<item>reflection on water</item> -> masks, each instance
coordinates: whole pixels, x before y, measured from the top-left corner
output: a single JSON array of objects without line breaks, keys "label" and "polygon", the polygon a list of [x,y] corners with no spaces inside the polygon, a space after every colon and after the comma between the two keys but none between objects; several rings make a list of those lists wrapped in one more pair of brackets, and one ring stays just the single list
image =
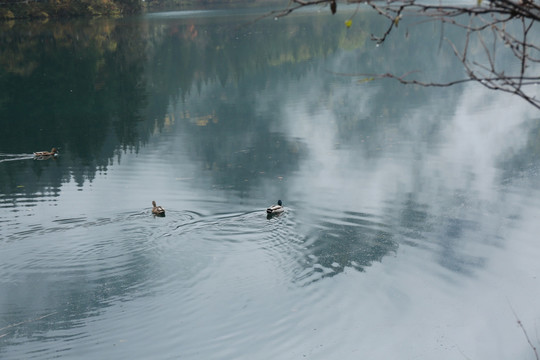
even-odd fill
[{"label": "reflection on water", "polygon": [[[39,24],[19,24],[1,31],[0,118],[0,204],[0,352],[3,358],[189,358],[193,359],[344,358],[533,358],[508,304],[515,308],[531,335],[540,317],[535,303],[540,295],[537,236],[538,230],[538,115],[514,98],[470,86],[436,90],[398,85],[390,81],[357,84],[356,79],[334,73],[406,72],[414,66],[436,80],[457,76],[463,69],[451,60],[449,49],[438,50],[439,27],[407,24],[409,37],[393,36],[384,46],[374,47],[368,36],[386,29],[376,16],[360,12],[350,30],[342,24],[346,17],[306,14],[239,27],[252,17],[170,14],[115,20]],[[36,162],[31,152],[59,146],[60,157]],[[283,198],[286,212],[267,219],[265,208]],[[153,199],[167,210],[167,217],[152,217],[150,204]],[[460,33],[445,28],[445,36],[458,41]]]},{"label": "reflection on water", "polygon": [[309,225],[309,232],[306,236],[305,267],[299,280],[302,284],[341,273],[347,268],[354,268],[361,271],[375,261],[382,261],[383,257],[394,254],[398,246],[393,234],[385,229],[388,225],[374,221],[373,215],[353,212],[331,214],[314,220]]}]

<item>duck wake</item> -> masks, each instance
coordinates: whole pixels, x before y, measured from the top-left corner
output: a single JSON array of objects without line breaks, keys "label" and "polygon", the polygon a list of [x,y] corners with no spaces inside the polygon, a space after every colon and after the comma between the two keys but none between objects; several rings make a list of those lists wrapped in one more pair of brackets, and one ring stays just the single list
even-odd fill
[{"label": "duck wake", "polygon": [[8,154],[0,153],[0,163],[10,161],[15,161],[33,159],[35,155],[31,154]]}]

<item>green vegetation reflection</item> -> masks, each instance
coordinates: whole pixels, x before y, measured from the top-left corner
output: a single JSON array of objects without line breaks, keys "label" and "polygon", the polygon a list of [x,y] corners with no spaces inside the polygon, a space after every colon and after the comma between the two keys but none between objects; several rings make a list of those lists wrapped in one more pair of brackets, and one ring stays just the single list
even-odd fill
[{"label": "green vegetation reflection", "polygon": [[[2,153],[27,153],[56,146],[61,148],[63,166],[53,166],[47,163],[4,164],[2,191],[9,193],[19,186],[30,192],[41,190],[32,186],[36,178],[46,178],[53,167],[58,174],[49,180],[47,185],[58,189],[60,183],[74,179],[81,185],[95,177],[96,171],[103,171],[125,151],[139,151],[153,133],[163,127],[169,115],[170,105],[201,89],[204,84],[220,89],[226,86],[238,87],[239,81],[245,80],[243,92],[256,92],[276,77],[302,76],[312,67],[312,61],[336,51],[347,33],[340,25],[337,32],[323,30],[325,26],[336,27],[321,17],[300,17],[283,24],[265,20],[253,26],[241,27],[237,25],[247,24],[250,18],[203,19],[163,21],[150,18],[146,19],[81,21],[15,24],[4,24],[1,34],[0,107],[3,131],[0,135]],[[255,114],[254,104],[244,102],[241,109],[228,109],[233,112]],[[235,116],[236,121],[246,121],[243,116]],[[358,47],[364,42],[365,37],[359,37]],[[231,108],[218,102],[216,107]],[[336,34],[319,37],[312,34]],[[37,168],[29,172],[28,167]]]}]

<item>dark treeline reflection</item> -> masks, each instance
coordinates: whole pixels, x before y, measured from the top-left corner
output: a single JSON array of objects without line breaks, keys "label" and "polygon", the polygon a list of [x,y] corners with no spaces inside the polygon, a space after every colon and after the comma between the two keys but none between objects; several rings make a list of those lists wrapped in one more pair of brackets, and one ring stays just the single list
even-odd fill
[{"label": "dark treeline reflection", "polygon": [[[250,23],[256,17],[192,19],[164,19],[158,15],[149,19],[148,26],[153,45],[148,70],[148,87],[153,95],[150,99],[150,109],[160,111],[170,110],[164,104],[176,104],[180,111],[176,121],[184,134],[189,134],[184,145],[205,175],[210,175],[216,187],[234,190],[243,196],[266,179],[284,178],[292,172],[298,170],[300,161],[306,155],[307,147],[302,141],[271,129],[280,121],[283,100],[276,89],[279,82],[299,80],[316,69],[321,60],[341,49],[361,47],[365,40],[365,34],[355,37],[347,37],[347,32],[341,22],[333,22],[324,16],[302,16],[280,21],[267,20]],[[263,105],[258,101],[262,94],[268,94]],[[261,105],[276,111],[260,111]],[[165,117],[165,113],[153,113],[158,118]]]},{"label": "dark treeline reflection", "polygon": [[[109,21],[5,24],[0,35],[0,120],[3,130],[0,134],[0,153],[13,155],[59,147],[61,155],[56,165],[46,162],[2,162],[2,192],[22,191],[29,193],[40,191],[40,187],[58,188],[61,183],[74,179],[79,185],[94,178],[96,171],[104,171],[124,151],[139,151],[154,131],[162,127],[170,105],[201,89],[204,84],[219,88],[235,84],[242,79],[257,77],[243,92],[248,95],[266,87],[268,79],[278,77],[297,77],[308,71],[311,61],[332,53],[341,47],[359,46],[365,39],[346,39],[344,27],[321,17],[301,17],[285,26],[272,21],[265,21],[246,27],[251,18],[202,19],[166,21],[150,18],[146,20],[135,18],[125,21]],[[231,119],[243,122],[247,117],[254,121],[255,107],[247,98],[236,110],[225,104],[222,111],[239,113]],[[225,125],[231,129],[244,127],[243,123],[233,124],[229,122]],[[36,186],[36,177],[43,180]]]},{"label": "dark treeline reflection", "polygon": [[[251,17],[237,17],[198,19],[173,19],[151,18],[148,22],[149,31],[152,35],[152,59],[149,66],[149,71],[152,75],[150,85],[153,90],[174,99],[183,98],[193,90],[198,90],[205,83],[214,81],[224,86],[228,83],[235,83],[247,77],[258,76],[252,90],[256,91],[265,88],[268,80],[277,76],[298,78],[304,75],[311,67],[310,61],[316,60],[335,53],[338,49],[362,47],[368,34],[360,33],[349,37],[347,31],[340,21],[331,21],[326,16],[305,16],[288,18],[278,21],[266,20],[250,23],[256,16]],[[360,20],[360,27],[367,19]]]},{"label": "dark treeline reflection", "polygon": [[[15,184],[29,192],[39,191],[33,186],[36,177],[48,176],[49,180],[40,184],[54,187],[73,178],[80,184],[94,178],[96,170],[105,170],[118,149],[137,149],[148,136],[138,130],[138,125],[142,118],[140,112],[145,102],[145,90],[143,80],[146,44],[137,28],[113,22],[98,22],[86,23],[71,22],[48,24],[23,24],[3,29],[0,36],[1,50],[0,94],[1,152],[12,154],[27,154],[33,151],[48,150],[54,146],[59,148],[62,155],[58,161],[62,165],[30,161],[2,163],[2,192],[9,193]],[[48,173],[51,168],[55,168],[55,176]]]},{"label": "dark treeline reflection", "polygon": [[[276,118],[257,118],[255,95],[283,79],[299,79],[310,72],[327,80],[335,75],[325,71],[320,62],[342,50],[356,49],[357,56],[345,59],[335,71],[380,72],[410,70],[402,59],[404,54],[417,60],[416,64],[428,74],[450,74],[459,71],[444,64],[433,67],[437,54],[427,50],[432,46],[434,32],[418,31],[414,32],[414,51],[410,39],[400,39],[388,44],[384,52],[373,53],[375,46],[369,39],[370,34],[383,32],[385,24],[369,13],[358,13],[353,30],[343,26],[343,18],[312,14],[288,17],[279,21],[267,20],[248,24],[256,16],[179,19],[156,15],[129,20],[5,25],[1,32],[0,79],[0,153],[26,154],[59,146],[61,155],[57,162],[2,162],[1,184],[3,193],[41,191],[40,187],[58,188],[62,182],[74,180],[79,185],[94,178],[97,171],[106,171],[108,166],[125,151],[140,151],[151,135],[165,125],[171,107],[180,102],[193,102],[203,90],[214,96],[212,103],[194,105],[195,114],[187,114],[181,121],[187,126],[184,130],[200,140],[192,143],[205,168],[227,169],[230,176],[218,176],[226,187],[250,186],[246,178],[271,171],[280,176],[295,169],[302,154],[303,144],[270,131]],[[368,131],[375,133],[389,122],[399,121],[403,112],[429,94],[429,90],[398,86],[393,82],[381,82],[385,96],[375,97],[370,107],[361,113],[353,111],[346,105],[357,101],[355,93],[345,96],[332,107],[339,120],[339,132],[345,142],[356,142]],[[273,152],[274,156],[291,157],[289,162],[280,162],[285,168],[275,168],[277,161],[268,157],[271,148],[279,143],[283,145]],[[243,156],[227,152],[232,140],[243,142]],[[328,101],[332,95],[331,80],[322,85],[329,97],[313,101]],[[203,118],[212,119],[204,131],[198,126]],[[338,77],[338,81],[351,81],[348,77]],[[365,142],[365,146],[379,146],[373,142]],[[278,109],[280,104],[278,97],[274,106]],[[249,142],[243,135],[251,134]],[[36,185],[36,177],[42,180]]]}]

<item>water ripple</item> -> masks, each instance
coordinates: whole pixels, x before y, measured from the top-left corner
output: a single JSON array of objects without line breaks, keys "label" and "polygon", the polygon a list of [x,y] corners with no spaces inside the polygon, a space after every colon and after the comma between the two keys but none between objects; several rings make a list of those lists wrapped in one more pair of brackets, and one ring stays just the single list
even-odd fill
[{"label": "water ripple", "polygon": [[302,267],[296,275],[296,281],[300,284],[306,285],[329,276],[333,276],[342,272],[348,267],[362,271],[376,261],[380,261],[385,257],[396,252],[398,243],[393,230],[381,219],[367,213],[347,211],[328,214],[315,214],[304,219],[302,228],[306,228],[304,256],[301,260]]},{"label": "water ripple", "polygon": [[[375,216],[358,212],[345,212],[322,216],[302,216],[292,207],[281,215],[268,219],[264,209],[203,215],[192,211],[168,211],[165,217],[154,217],[147,211],[130,212],[92,218],[84,216],[63,217],[46,224],[34,224],[14,234],[13,238],[3,244],[5,259],[0,265],[4,280],[2,286],[2,319],[10,313],[9,321],[17,331],[0,332],[5,344],[18,344],[38,336],[45,320],[25,323],[32,311],[47,309],[55,332],[47,341],[58,342],[52,348],[32,342],[25,349],[25,357],[29,358],[61,353],[71,356],[74,346],[80,351],[94,343],[114,342],[121,358],[123,342],[143,341],[140,329],[125,324],[133,324],[133,312],[113,311],[105,317],[101,316],[108,308],[126,303],[136,307],[137,321],[152,326],[167,324],[166,338],[142,351],[149,357],[154,353],[174,354],[180,344],[186,356],[195,356],[201,346],[214,355],[210,358],[243,358],[235,351],[256,343],[273,355],[279,351],[293,351],[301,338],[285,339],[279,335],[298,325],[298,320],[307,315],[308,304],[325,302],[325,294],[308,285],[343,271],[346,266],[361,269],[396,249],[387,226]],[[303,291],[302,301],[285,301],[274,289],[282,289],[285,283]],[[263,325],[252,319],[260,318],[260,302],[281,315]],[[72,331],[78,327],[95,327],[106,328],[98,334]],[[183,325],[168,321],[172,306]],[[20,283],[36,284],[35,288],[19,288]],[[202,329],[186,334],[186,327]],[[160,298],[159,302],[138,300],[144,298],[151,299]],[[38,295],[42,300],[35,303],[30,300]]]}]

